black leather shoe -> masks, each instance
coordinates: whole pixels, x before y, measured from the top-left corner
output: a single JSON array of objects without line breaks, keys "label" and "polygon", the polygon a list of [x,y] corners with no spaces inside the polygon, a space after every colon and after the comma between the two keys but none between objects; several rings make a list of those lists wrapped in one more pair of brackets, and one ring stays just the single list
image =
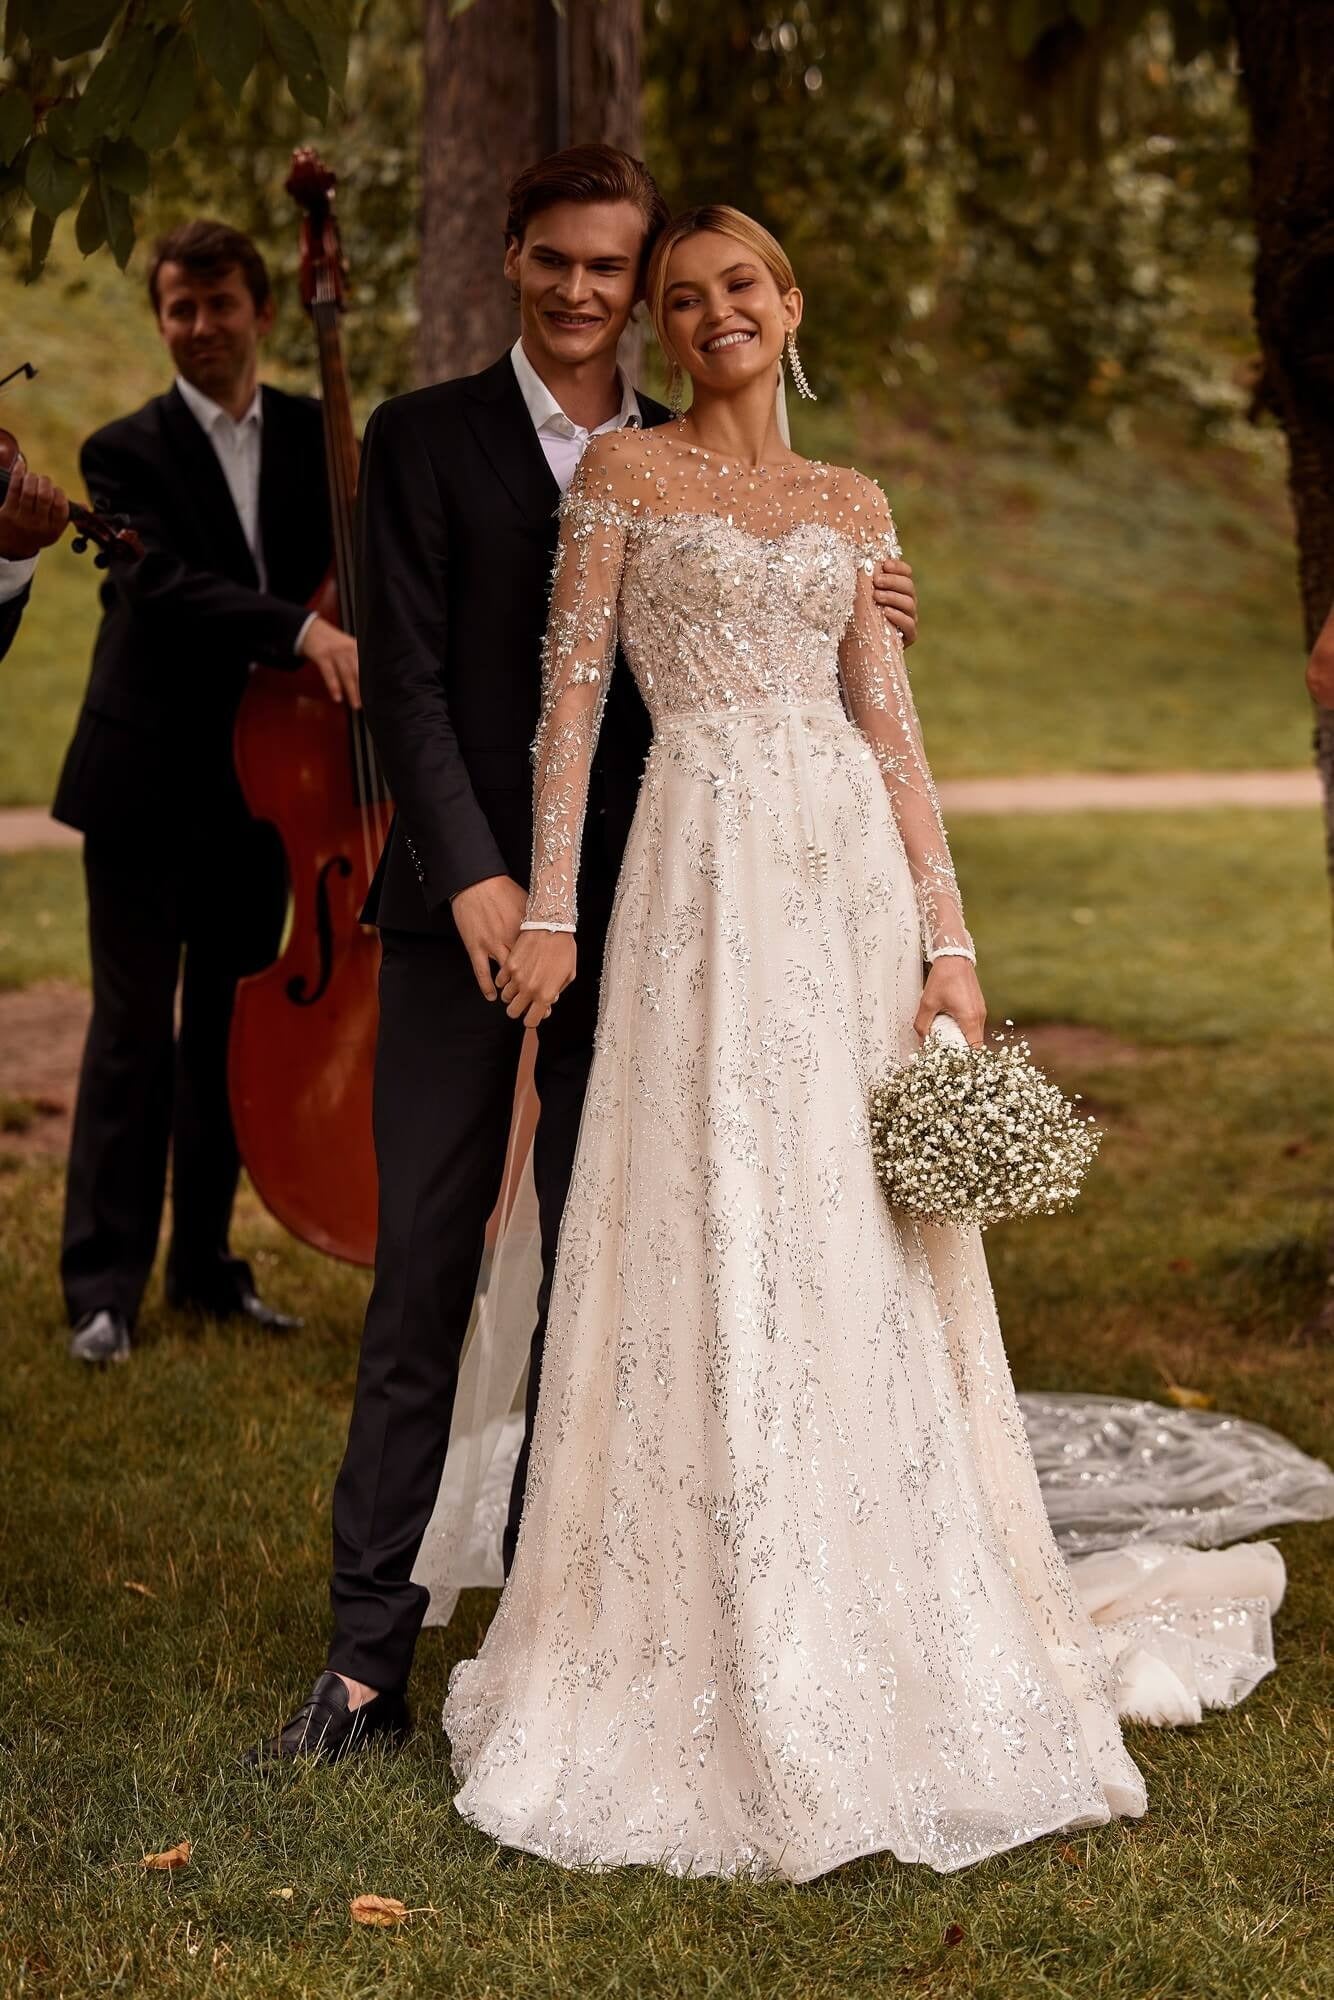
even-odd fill
[{"label": "black leather shoe", "polygon": [[278,1333],[300,1330],[305,1325],[302,1317],[286,1313],[268,1304],[254,1290],[245,1290],[239,1294],[234,1304],[218,1316],[224,1318],[244,1318],[266,1331]]},{"label": "black leather shoe", "polygon": [[320,1675],[307,1702],[291,1717],[278,1734],[244,1753],[242,1762],[251,1767],[278,1761],[306,1758],[332,1763],[379,1740],[395,1748],[404,1740],[411,1726],[408,1708],[401,1693],[383,1693],[352,1711],[347,1688],[339,1674],[328,1670]]},{"label": "black leather shoe", "polygon": [[127,1361],[131,1352],[131,1340],[128,1322],[123,1315],[111,1309],[101,1309],[86,1314],[79,1320],[70,1337],[67,1351],[71,1358],[93,1365]]},{"label": "black leather shoe", "polygon": [[299,1330],[305,1325],[301,1317],[288,1314],[268,1304],[252,1289],[243,1289],[222,1299],[193,1296],[170,1291],[167,1302],[176,1310],[196,1313],[219,1321],[244,1319],[263,1330],[272,1333],[284,1333]]}]

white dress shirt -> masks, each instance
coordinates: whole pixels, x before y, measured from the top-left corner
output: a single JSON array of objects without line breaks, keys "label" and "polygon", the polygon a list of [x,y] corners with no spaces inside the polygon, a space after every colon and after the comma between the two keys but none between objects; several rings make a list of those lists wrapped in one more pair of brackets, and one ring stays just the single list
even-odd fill
[{"label": "white dress shirt", "polygon": [[0,605],[17,597],[30,582],[35,572],[37,557],[21,559],[0,558]]},{"label": "white dress shirt", "polygon": [[[260,590],[267,590],[267,574],[259,522],[259,498],[262,451],[262,393],[258,385],[250,405],[238,421],[222,407],[178,374],[175,384],[188,408],[207,437],[222,470],[248,547],[254,559]],[[297,653],[316,614],[311,613],[298,632],[295,649]]]},{"label": "white dress shirt", "polygon": [[590,437],[641,425],[642,418],[635,391],[624,375],[620,375],[621,405],[618,412],[591,431],[575,423],[561,407],[528,358],[520,338],[511,349],[511,358],[518,383],[547,463],[562,493],[567,490]]}]

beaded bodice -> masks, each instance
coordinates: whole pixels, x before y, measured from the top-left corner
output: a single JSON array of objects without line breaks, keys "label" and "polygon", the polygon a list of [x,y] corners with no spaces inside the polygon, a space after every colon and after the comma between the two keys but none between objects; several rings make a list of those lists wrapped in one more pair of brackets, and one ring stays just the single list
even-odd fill
[{"label": "beaded bodice", "polygon": [[852,609],[858,552],[842,533],[825,522],[802,522],[768,535],[712,513],[638,517],[628,536],[620,591],[619,638],[655,724],[669,714],[786,701],[838,699],[838,643]]},{"label": "beaded bodice", "polygon": [[668,428],[611,433],[591,443],[564,501],[543,662],[543,703],[536,745],[535,858],[527,921],[548,928],[574,928],[576,869],[591,760],[618,638],[656,726],[682,717],[839,701],[873,748],[891,796],[916,884],[927,954],[971,950],[903,662],[902,640],[875,606],[870,580],[878,559],[899,549],[889,507],[877,485],[853,471],[797,458],[766,469],[747,468],[685,444]]}]

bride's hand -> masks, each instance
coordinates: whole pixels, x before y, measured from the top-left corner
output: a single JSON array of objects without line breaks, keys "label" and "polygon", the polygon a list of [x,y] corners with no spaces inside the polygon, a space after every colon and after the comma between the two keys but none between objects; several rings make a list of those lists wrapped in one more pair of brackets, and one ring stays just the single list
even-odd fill
[{"label": "bride's hand", "polygon": [[982,1047],[986,1022],[986,1003],[973,964],[967,958],[946,956],[937,959],[929,969],[913,1028],[924,1040],[937,1014],[947,1014],[956,1021],[972,1047]]},{"label": "bride's hand", "polygon": [[576,943],[574,934],[534,930],[521,931],[498,975],[501,998],[511,1019],[523,1019],[526,1027],[536,1027],[548,1017],[556,1000],[576,975]]}]

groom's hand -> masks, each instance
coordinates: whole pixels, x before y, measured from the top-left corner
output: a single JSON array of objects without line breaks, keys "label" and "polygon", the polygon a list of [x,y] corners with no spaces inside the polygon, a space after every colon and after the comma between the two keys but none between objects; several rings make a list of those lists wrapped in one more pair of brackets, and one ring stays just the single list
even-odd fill
[{"label": "groom's hand", "polygon": [[508,959],[527,911],[527,892],[512,878],[498,875],[473,884],[452,897],[451,910],[482,996],[489,1001],[497,999],[497,988],[492,975],[492,965],[502,966]]},{"label": "groom's hand", "polygon": [[885,558],[877,565],[872,581],[875,601],[888,620],[902,634],[905,645],[913,644],[918,634],[916,593],[910,564],[902,560]]}]

